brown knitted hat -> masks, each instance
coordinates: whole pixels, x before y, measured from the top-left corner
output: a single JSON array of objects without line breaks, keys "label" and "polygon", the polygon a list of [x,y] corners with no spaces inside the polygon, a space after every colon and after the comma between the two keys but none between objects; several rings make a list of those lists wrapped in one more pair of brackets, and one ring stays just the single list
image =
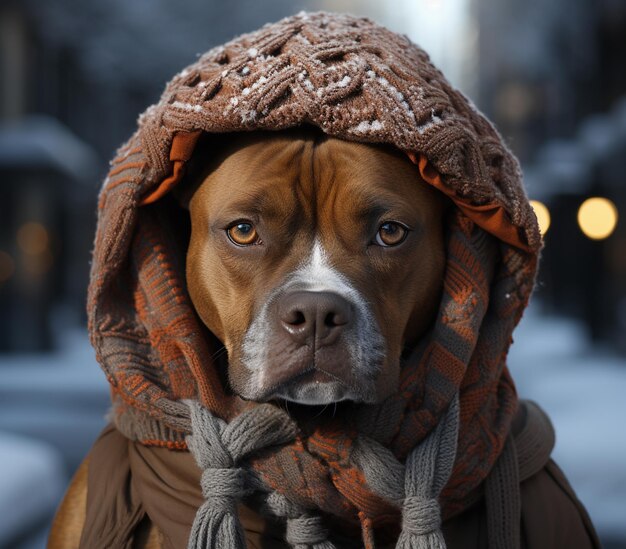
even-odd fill
[{"label": "brown knitted hat", "polygon": [[[182,400],[198,401],[211,417],[224,420],[211,437],[256,408],[228,392],[214,363],[215,341],[198,320],[185,288],[184,249],[178,240],[167,192],[181,180],[200,133],[282,129],[311,123],[330,135],[353,141],[388,143],[406,152],[419,167],[424,179],[450,197],[457,206],[449,226],[444,291],[436,324],[403,365],[400,391],[380,406],[362,406],[356,417],[324,424],[309,437],[291,433],[278,446],[251,456],[247,466],[267,492],[280,494],[302,510],[337,515],[370,529],[388,525],[399,529],[401,512],[409,519],[409,484],[404,502],[388,497],[374,479],[362,448],[376,448],[402,467],[422,455],[415,450],[425,448],[436,456],[447,450],[453,461],[432,497],[442,505],[444,517],[454,515],[473,500],[502,449],[518,402],[505,363],[512,334],[532,291],[541,242],[536,219],[524,192],[519,165],[494,128],[459,91],[453,89],[418,46],[367,19],[327,13],[300,13],[213,49],[173,78],[159,101],[140,117],[138,130],[118,152],[100,195],[97,230],[88,299],[89,331],[98,358],[112,386],[113,422],[127,436],[147,444],[186,450],[186,438],[203,415]],[[269,414],[266,403],[257,415]]]}]

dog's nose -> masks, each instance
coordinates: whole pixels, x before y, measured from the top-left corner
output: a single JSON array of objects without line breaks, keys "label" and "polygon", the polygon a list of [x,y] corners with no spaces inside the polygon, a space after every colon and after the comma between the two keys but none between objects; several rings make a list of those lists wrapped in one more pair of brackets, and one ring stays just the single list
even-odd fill
[{"label": "dog's nose", "polygon": [[292,338],[301,344],[314,343],[316,348],[333,344],[337,338],[352,322],[352,307],[348,301],[336,293],[321,291],[293,291],[283,296],[278,305],[278,312],[279,322]]}]

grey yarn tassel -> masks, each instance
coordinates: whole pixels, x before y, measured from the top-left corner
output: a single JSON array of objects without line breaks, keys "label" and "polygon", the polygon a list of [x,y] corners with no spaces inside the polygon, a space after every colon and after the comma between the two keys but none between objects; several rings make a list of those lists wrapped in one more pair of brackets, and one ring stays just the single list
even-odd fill
[{"label": "grey yarn tassel", "polygon": [[402,513],[402,530],[395,549],[445,549],[446,545],[441,530],[441,512],[438,499],[451,474],[456,456],[459,421],[459,403],[457,394],[453,400],[444,418],[432,433],[409,454],[405,464],[405,496]]},{"label": "grey yarn tassel", "polygon": [[335,549],[335,545],[328,540],[328,532],[322,523],[321,517],[307,514],[307,512],[281,494],[277,492],[270,493],[265,501],[265,507],[268,512],[273,515],[286,518],[286,541],[290,544],[293,549]]},{"label": "grey yarn tassel", "polygon": [[184,401],[190,408],[192,434],[186,437],[186,442],[198,465],[202,469],[201,486],[205,500],[196,513],[188,542],[188,549],[244,549],[246,545],[244,533],[238,517],[237,505],[249,491],[245,470],[236,464],[250,453],[268,446],[287,443],[295,437],[297,428],[289,416],[283,411],[273,406],[265,404],[246,411],[228,423],[214,416],[205,408],[195,401]]}]

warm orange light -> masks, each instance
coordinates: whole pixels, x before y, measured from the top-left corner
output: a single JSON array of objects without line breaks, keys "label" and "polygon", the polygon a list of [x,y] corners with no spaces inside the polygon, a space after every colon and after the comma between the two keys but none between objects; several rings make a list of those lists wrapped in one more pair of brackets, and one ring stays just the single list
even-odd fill
[{"label": "warm orange light", "polygon": [[2,283],[9,279],[13,274],[15,270],[15,264],[12,258],[9,254],[5,252],[0,250],[0,283]]},{"label": "warm orange light", "polygon": [[540,232],[543,237],[546,234],[550,226],[551,222],[551,217],[548,209],[542,202],[535,200],[530,200],[530,204],[534,211],[537,218],[538,223]]},{"label": "warm orange light", "polygon": [[605,239],[612,234],[617,224],[618,218],[618,212],[614,203],[608,199],[601,197],[593,197],[584,201],[579,208],[577,218],[579,226],[584,234],[589,238],[595,240]]},{"label": "warm orange light", "polygon": [[24,254],[22,266],[27,274],[35,276],[40,276],[49,271],[53,264],[54,260],[51,251],[47,249],[42,253],[34,255]]},{"label": "warm orange light", "polygon": [[19,246],[23,252],[29,255],[36,255],[44,252],[48,246],[49,238],[48,232],[42,224],[37,222],[27,222],[18,229],[17,236],[17,241]]}]

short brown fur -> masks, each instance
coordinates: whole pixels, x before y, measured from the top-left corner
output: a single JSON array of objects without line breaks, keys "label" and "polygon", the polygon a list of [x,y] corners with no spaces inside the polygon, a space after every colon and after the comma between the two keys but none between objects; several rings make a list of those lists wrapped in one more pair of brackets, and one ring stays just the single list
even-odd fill
[{"label": "short brown fur", "polygon": [[[377,381],[377,400],[382,400],[397,389],[400,356],[404,345],[414,343],[433,320],[440,297],[445,260],[442,214],[444,201],[442,195],[420,180],[419,169],[390,147],[350,142],[320,135],[316,132],[299,130],[294,132],[244,134],[233,140],[212,164],[217,166],[202,181],[189,203],[192,223],[192,232],[187,261],[187,277],[189,293],[202,320],[228,349],[230,379],[235,391],[245,385],[247,372],[241,360],[241,342],[253,318],[272,291],[310,255],[314,240],[318,238],[326,250],[331,264],[351,281],[371,305],[388,347],[386,360]],[[258,220],[263,245],[238,248],[229,241],[224,229],[231,223],[241,218]],[[393,249],[370,245],[378,226],[384,220],[402,221],[411,228],[405,242]],[[381,209],[378,220],[364,219],[365,212]],[[276,351],[277,345],[272,348],[277,361],[282,359]]]}]

